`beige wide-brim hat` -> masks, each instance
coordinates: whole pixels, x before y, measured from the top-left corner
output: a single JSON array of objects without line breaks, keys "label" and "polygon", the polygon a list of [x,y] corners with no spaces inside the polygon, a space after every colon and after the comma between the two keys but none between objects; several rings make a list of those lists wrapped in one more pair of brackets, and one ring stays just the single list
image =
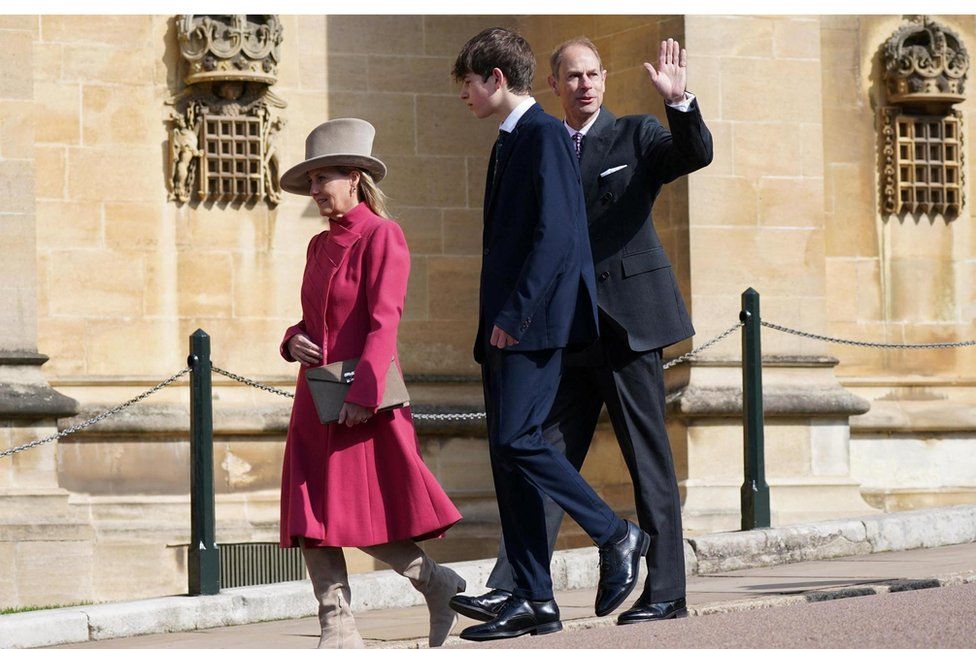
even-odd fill
[{"label": "beige wide-brim hat", "polygon": [[305,160],[284,172],[279,183],[284,191],[309,196],[310,181],[306,173],[317,168],[342,166],[359,168],[368,171],[375,181],[379,181],[387,174],[386,164],[370,154],[376,129],[367,121],[355,118],[338,118],[326,122],[313,129],[306,139],[305,152]]}]

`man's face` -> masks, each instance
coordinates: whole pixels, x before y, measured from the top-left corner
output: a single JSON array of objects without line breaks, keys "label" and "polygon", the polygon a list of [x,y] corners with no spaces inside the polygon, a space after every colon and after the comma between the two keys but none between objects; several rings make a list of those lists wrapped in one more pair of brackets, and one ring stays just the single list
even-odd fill
[{"label": "man's face", "polygon": [[469,110],[479,119],[488,117],[494,112],[501,99],[499,80],[494,73],[485,80],[479,74],[468,72],[461,81],[461,87],[459,93],[459,99],[466,104]]},{"label": "man's face", "polygon": [[558,79],[549,76],[549,85],[560,101],[568,122],[580,125],[596,113],[602,104],[605,90],[606,70],[601,69],[600,61],[591,49],[581,45],[569,46],[564,52],[558,73]]}]

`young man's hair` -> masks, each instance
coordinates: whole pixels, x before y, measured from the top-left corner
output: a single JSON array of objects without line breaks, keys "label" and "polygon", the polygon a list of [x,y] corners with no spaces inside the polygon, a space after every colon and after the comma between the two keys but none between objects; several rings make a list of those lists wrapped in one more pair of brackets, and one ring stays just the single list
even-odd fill
[{"label": "young man's hair", "polygon": [[460,81],[469,73],[477,74],[487,81],[494,68],[499,68],[504,75],[510,90],[516,94],[527,94],[531,91],[536,63],[535,57],[527,41],[514,31],[497,27],[484,30],[469,40],[460,51],[454,64],[452,73],[455,80]]},{"label": "young man's hair", "polygon": [[600,68],[602,71],[602,60],[598,50],[594,43],[589,39],[585,37],[578,37],[566,41],[557,46],[553,51],[550,57],[550,64],[552,76],[557,79],[559,78],[559,70],[566,50],[571,47],[576,46],[580,46],[585,47],[591,50],[597,59]]}]

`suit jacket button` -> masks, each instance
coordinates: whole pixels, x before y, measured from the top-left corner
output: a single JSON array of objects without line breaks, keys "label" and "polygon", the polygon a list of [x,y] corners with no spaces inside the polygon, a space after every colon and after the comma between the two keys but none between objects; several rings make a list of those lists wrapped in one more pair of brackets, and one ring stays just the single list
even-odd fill
[{"label": "suit jacket button", "polygon": [[599,275],[599,279],[601,282],[606,280],[610,277],[610,273],[608,271],[604,271]]},{"label": "suit jacket button", "polygon": [[601,197],[601,201],[603,204],[607,204],[613,200],[614,196],[612,192],[608,192]]}]

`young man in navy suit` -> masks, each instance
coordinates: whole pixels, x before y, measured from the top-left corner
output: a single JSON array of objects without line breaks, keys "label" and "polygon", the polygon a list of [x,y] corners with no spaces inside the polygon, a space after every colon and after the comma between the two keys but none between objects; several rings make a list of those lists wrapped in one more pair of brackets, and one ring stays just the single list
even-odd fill
[{"label": "young man in navy suit", "polygon": [[[459,53],[452,73],[461,86],[459,97],[478,118],[494,118],[500,122],[499,135],[491,154],[486,185],[479,321],[473,356],[482,366],[491,459],[503,535],[515,583],[512,596],[489,621],[466,629],[460,637],[471,640],[489,640],[558,631],[562,628],[552,590],[543,497],[549,496],[588,533],[601,550],[600,579],[595,606],[597,615],[606,615],[618,606],[635,587],[641,555],[645,554],[651,539],[635,525],[618,517],[587,484],[565,456],[545,439],[541,430],[555,398],[561,375],[564,349],[590,345],[597,336],[596,291],[579,167],[573,144],[561,122],[543,112],[529,94],[536,61],[526,41],[513,31],[493,27],[472,38]],[[464,595],[451,601],[457,611],[467,613]]]},{"label": "young man in navy suit", "polygon": [[[680,500],[665,421],[665,393],[661,349],[695,334],[671,265],[654,225],[651,209],[662,185],[710,164],[713,143],[694,96],[685,90],[687,54],[673,38],[661,43],[657,67],[645,62],[650,84],[665,102],[669,129],[649,114],[617,117],[602,104],[607,76],[595,44],[579,37],[559,45],[552,54],[549,82],[565,113],[564,129],[573,139],[580,163],[597,283],[600,341],[582,352],[568,355],[557,395],[542,435],[564,452],[574,466],[583,465],[602,407],[606,408],[632,478],[638,522],[652,539],[647,556],[648,575],[640,598],[617,619],[621,625],[687,616]],[[493,589],[485,595],[465,598],[469,616],[488,615],[502,606],[515,586],[503,543],[495,567],[486,584]],[[551,554],[563,515],[562,510],[546,502],[546,517]]]}]

